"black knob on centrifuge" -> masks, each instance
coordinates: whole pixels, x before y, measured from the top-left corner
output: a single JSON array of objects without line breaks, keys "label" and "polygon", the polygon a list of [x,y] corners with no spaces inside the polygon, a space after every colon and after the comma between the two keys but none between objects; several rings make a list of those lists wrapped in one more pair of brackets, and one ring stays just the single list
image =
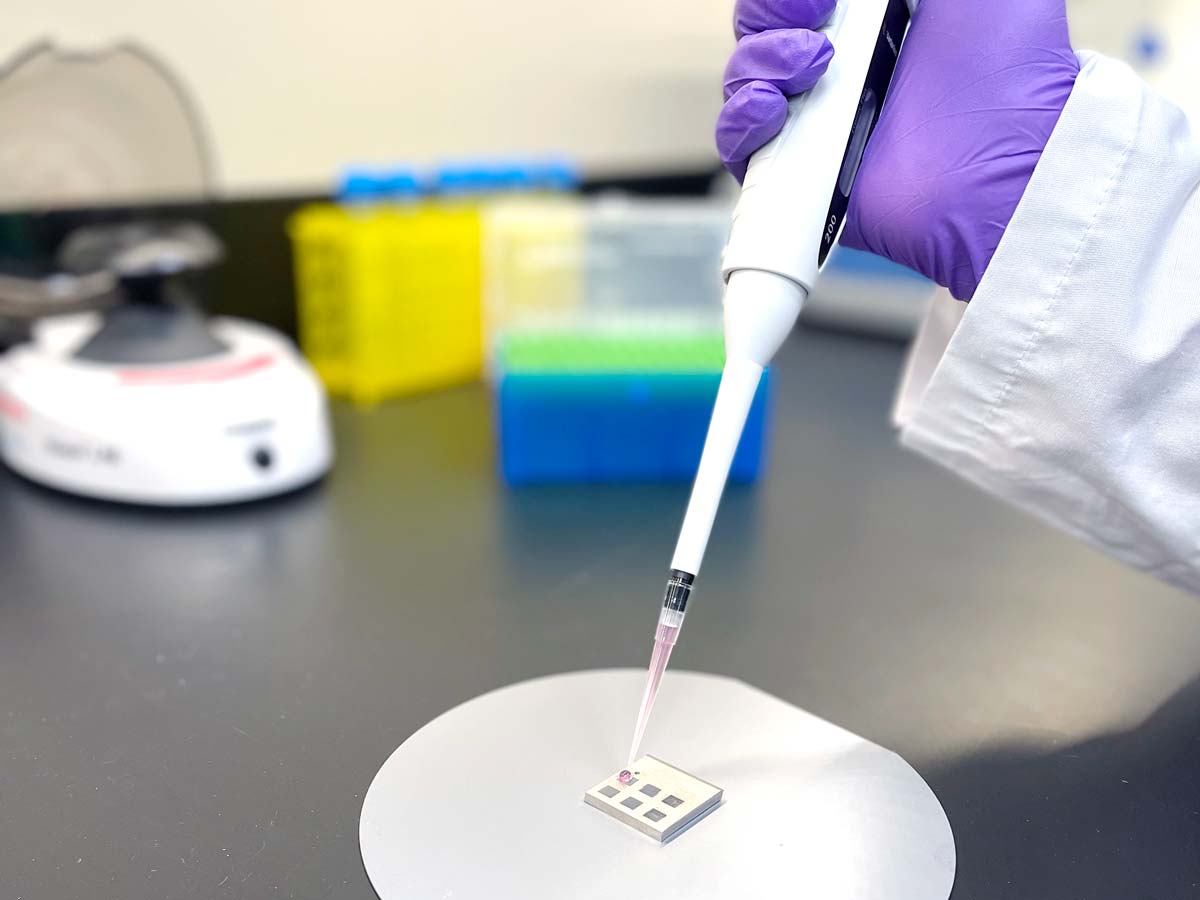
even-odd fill
[{"label": "black knob on centrifuge", "polygon": [[255,466],[264,471],[269,469],[273,464],[273,455],[269,448],[259,447],[254,450],[252,454],[252,460]]}]

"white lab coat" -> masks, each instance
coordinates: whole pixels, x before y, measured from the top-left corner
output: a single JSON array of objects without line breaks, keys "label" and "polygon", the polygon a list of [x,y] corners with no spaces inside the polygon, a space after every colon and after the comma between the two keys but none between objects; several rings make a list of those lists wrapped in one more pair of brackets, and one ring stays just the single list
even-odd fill
[{"label": "white lab coat", "polygon": [[895,409],[902,442],[989,491],[1083,539],[1124,562],[1189,591],[1200,592],[1200,140],[1181,111],[1148,88],[1127,66],[1093,54],[1081,54],[1082,72],[1054,134],[972,303],[964,306],[943,292],[935,299],[913,349]]}]

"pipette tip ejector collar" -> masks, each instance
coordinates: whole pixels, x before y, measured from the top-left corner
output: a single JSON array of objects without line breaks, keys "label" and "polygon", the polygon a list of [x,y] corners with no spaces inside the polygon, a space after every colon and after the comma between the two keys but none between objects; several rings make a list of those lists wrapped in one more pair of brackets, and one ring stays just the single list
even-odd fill
[{"label": "pipette tip ejector collar", "polygon": [[694,580],[694,575],[677,569],[672,569],[666,587],[663,603],[664,608],[683,613],[686,609]]}]

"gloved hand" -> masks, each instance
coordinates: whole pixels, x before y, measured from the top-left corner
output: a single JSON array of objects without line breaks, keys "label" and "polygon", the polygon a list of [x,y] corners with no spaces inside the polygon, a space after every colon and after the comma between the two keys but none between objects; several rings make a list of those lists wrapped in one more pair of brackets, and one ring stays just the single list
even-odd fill
[{"label": "gloved hand", "polygon": [[[973,297],[1071,93],[1079,66],[1070,44],[1064,0],[923,0],[916,11],[886,103],[855,183],[842,243],[879,254],[924,274],[966,301]],[[785,98],[813,87],[829,65],[834,51],[825,36],[812,30],[827,22],[836,0],[737,0],[734,29],[739,41],[725,71],[726,102],[717,126],[717,146],[728,169],[742,180],[750,155],[779,132],[787,113]]]}]

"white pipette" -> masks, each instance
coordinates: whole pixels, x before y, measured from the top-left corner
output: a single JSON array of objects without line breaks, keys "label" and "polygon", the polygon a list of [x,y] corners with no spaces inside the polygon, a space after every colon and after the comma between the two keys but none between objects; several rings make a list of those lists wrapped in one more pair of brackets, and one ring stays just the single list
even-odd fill
[{"label": "white pipette", "polygon": [[835,55],[825,76],[813,90],[790,101],[786,123],[777,137],[752,156],[723,258],[726,361],[703,453],[675,551],[655,635],[654,649],[629,758],[636,761],[661,679],[683,623],[691,590],[698,574],[730,468],[763,371],[792,330],[817,277],[844,226],[851,188],[895,70],[900,48],[919,0],[840,0],[825,30],[835,46]]}]

